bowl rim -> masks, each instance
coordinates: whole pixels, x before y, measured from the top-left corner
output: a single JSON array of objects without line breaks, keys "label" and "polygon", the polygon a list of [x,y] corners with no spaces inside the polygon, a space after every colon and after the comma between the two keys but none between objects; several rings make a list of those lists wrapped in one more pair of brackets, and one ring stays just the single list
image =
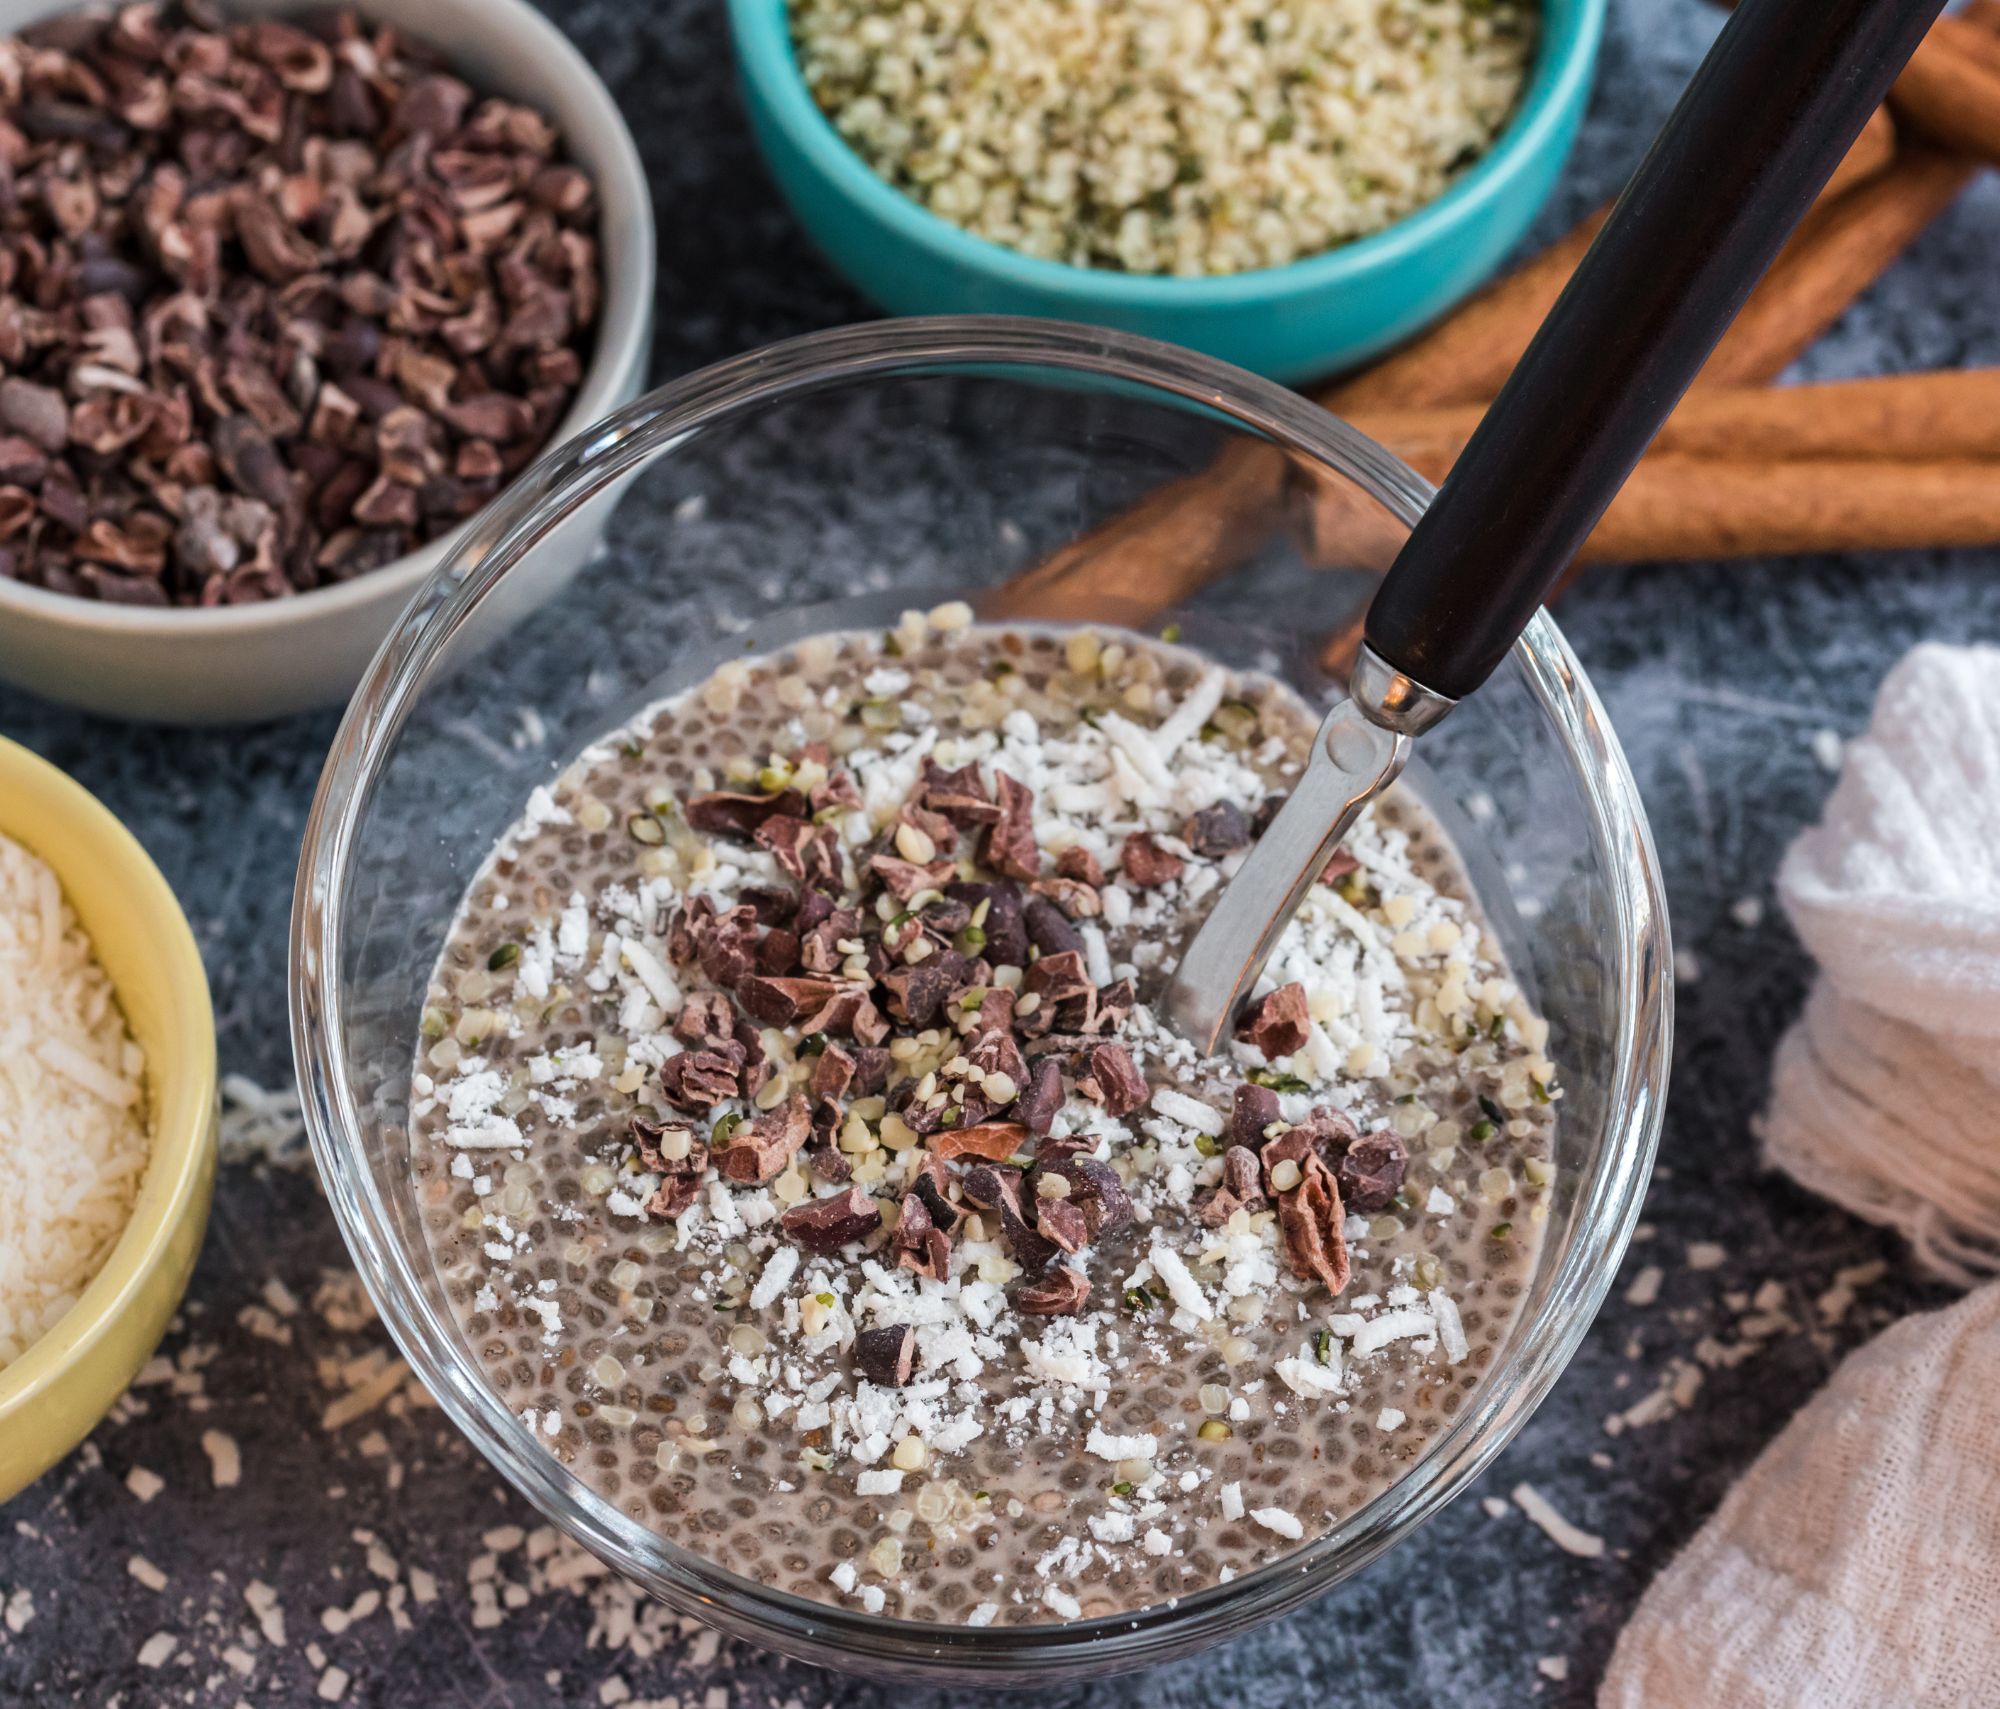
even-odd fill
[{"label": "bowl rim", "polygon": [[[658,274],[658,248],[649,182],[629,122],[601,78],[570,39],[527,0],[482,0],[483,25],[518,36],[523,63],[536,63],[545,86],[565,83],[609,116],[610,173],[599,175],[599,236],[604,289],[591,357],[569,407],[544,442],[543,452],[562,443],[615,406],[622,379],[645,356]],[[109,634],[238,637],[285,628],[305,615],[331,617],[393,600],[398,605],[452,554],[465,527],[463,522],[396,559],[349,581],[243,605],[204,607],[124,605],[59,593],[0,576],[0,612],[57,628]],[[350,0],[363,14],[395,14],[395,0]],[[281,0],[272,11],[310,9],[304,0]],[[50,0],[48,11],[61,11],[65,0]]]},{"label": "bowl rim", "polygon": [[1620,1020],[1597,1164],[1572,1237],[1510,1364],[1481,1387],[1409,1472],[1326,1535],[1239,1579],[1134,1613],[1053,1625],[976,1628],[877,1618],[772,1590],[667,1542],[588,1489],[531,1435],[460,1351],[458,1331],[429,1307],[421,1275],[430,1258],[405,1246],[365,1159],[366,1122],[338,1066],[345,1055],[338,983],[346,875],[382,758],[408,719],[426,668],[508,570],[559,521],[559,512],[608,489],[661,448],[794,393],[894,373],[1032,368],[1090,375],[1162,392],[1335,469],[1412,523],[1432,490],[1409,469],[1347,424],[1277,384],[1173,345],[1088,325],[999,316],[902,319],[812,334],[734,359],[661,387],[542,460],[502,503],[483,513],[461,578],[444,574],[401,616],[336,732],[305,829],[292,915],[289,991],[295,1061],[310,1142],[345,1241],[385,1325],[446,1412],[502,1476],[575,1541],[670,1605],[728,1632],[811,1661],[903,1677],[1021,1683],[1139,1667],[1199,1648],[1280,1615],[1353,1573],[1439,1509],[1502,1450],[1557,1380],[1605,1297],[1640,1209],[1660,1126],[1672,1036],[1671,953],[1659,867],[1636,784],[1581,667],[1545,611],[1536,615],[1513,654],[1529,690],[1572,755],[1620,926],[1605,956]]},{"label": "bowl rim", "polygon": [[1071,299],[1079,308],[1221,310],[1253,307],[1339,288],[1379,269],[1392,268],[1442,243],[1509,189],[1558,139],[1562,127],[1587,94],[1604,30],[1609,0],[1544,0],[1534,63],[1514,111],[1492,145],[1474,166],[1436,197],[1380,230],[1283,265],[1192,277],[1130,273],[1032,256],[954,225],[878,175],[839,133],[808,92],[785,26],[789,0],[725,0],[738,64],[756,106],[844,197],[872,222],[950,265],[978,273],[1023,291]]},{"label": "bowl rim", "polygon": [[[93,1353],[140,1296],[185,1217],[202,1201],[217,1149],[217,1063],[212,1003],[204,969],[190,924],[166,880],[139,841],[96,797],[59,768],[18,743],[0,735],[0,829],[51,867],[69,897],[68,865],[81,857],[112,873],[128,901],[123,924],[141,923],[165,987],[172,992],[173,1046],[163,1062],[147,1057],[153,1131],[148,1166],[130,1217],[100,1269],[67,1312],[10,1365],[0,1370],[0,1430]],[[107,1409],[124,1382],[103,1397]],[[72,842],[68,861],[57,844]]]}]

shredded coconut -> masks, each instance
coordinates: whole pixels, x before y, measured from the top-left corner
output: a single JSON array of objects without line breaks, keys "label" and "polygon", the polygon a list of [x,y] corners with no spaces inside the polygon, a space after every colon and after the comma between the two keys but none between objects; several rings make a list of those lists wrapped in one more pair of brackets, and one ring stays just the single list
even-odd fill
[{"label": "shredded coconut", "polygon": [[111,985],[49,866],[16,842],[0,835],[0,1369],[11,1363],[66,1313],[101,1267],[130,1216],[150,1155],[141,1052],[127,1030]]}]

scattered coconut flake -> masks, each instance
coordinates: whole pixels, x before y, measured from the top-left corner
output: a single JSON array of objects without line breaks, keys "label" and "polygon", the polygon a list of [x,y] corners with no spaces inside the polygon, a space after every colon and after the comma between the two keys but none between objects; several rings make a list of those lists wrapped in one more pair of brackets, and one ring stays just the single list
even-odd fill
[{"label": "scattered coconut flake", "polygon": [[1516,1485],[1511,1494],[1516,1506],[1561,1549],[1570,1554],[1585,1558],[1599,1558],[1606,1552],[1602,1537],[1585,1532],[1568,1521],[1530,1484],[1524,1482]]},{"label": "scattered coconut flake", "polygon": [[202,1432],[201,1445],[210,1462],[213,1486],[217,1488],[229,1488],[237,1486],[241,1482],[242,1468],[239,1446],[233,1437],[222,1431],[212,1429]]},{"label": "scattered coconut flake", "polygon": [[750,1295],[750,1304],[753,1309],[762,1310],[775,1303],[790,1283],[799,1268],[801,1257],[800,1249],[796,1245],[780,1244],[766,1262]]},{"label": "scattered coconut flake", "polygon": [[1154,1090],[1150,1101],[1152,1108],[1168,1118],[1212,1137],[1219,1136],[1227,1129],[1227,1118],[1212,1106],[1168,1086]]},{"label": "scattered coconut flake", "polygon": [[1627,1303],[1639,1307],[1651,1306],[1658,1299],[1665,1274],[1660,1266],[1650,1264],[1643,1267],[1634,1278],[1624,1296]]},{"label": "scattered coconut flake", "polygon": [[1094,1426],[1086,1439],[1086,1451],[1106,1461],[1147,1460],[1154,1458],[1158,1450],[1157,1437],[1149,1432],[1122,1436],[1113,1436]]},{"label": "scattered coconut flake", "polygon": [[1299,1540],[1304,1536],[1304,1530],[1301,1521],[1288,1510],[1275,1507],[1267,1507],[1251,1511],[1249,1516],[1253,1522],[1275,1534],[1290,1540]]},{"label": "scattered coconut flake", "polygon": [[1175,1305],[1204,1322],[1213,1318],[1213,1310],[1201,1288],[1180,1256],[1156,1239],[1148,1255],[1155,1273],[1166,1287]]}]

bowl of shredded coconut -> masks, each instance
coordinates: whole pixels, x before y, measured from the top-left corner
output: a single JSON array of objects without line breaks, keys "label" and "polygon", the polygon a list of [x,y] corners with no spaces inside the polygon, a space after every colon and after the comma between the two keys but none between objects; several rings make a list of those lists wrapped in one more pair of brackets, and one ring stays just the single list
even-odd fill
[{"label": "bowl of shredded coconut", "polygon": [[0,1501],[9,1498],[74,1446],[110,1407],[156,1344],[185,1289],[206,1223],[215,1163],[215,1054],[210,996],[192,934],[169,888],[142,848],[106,809],[62,773],[19,746],[0,738]]},{"label": "bowl of shredded coconut", "polygon": [[1522,236],[1553,188],[1588,99],[1605,6],[1594,0],[1028,0],[730,0],[731,27],[754,129],[778,185],[822,251],[869,297],[896,313],[1020,313],[1088,321],[1176,341],[1289,383],[1350,365],[1410,334],[1477,286]]}]

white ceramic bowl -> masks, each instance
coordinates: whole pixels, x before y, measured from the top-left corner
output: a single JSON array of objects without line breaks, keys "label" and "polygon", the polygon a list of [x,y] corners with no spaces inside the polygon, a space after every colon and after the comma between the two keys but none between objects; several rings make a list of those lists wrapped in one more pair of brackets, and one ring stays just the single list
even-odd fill
[{"label": "white ceramic bowl", "polygon": [[[415,590],[451,553],[451,533],[355,581],[265,603],[207,609],[129,607],[61,595],[0,578],[0,678],[48,697],[116,717],[186,724],[252,721],[344,701]],[[531,104],[558,124],[571,158],[589,172],[598,188],[604,294],[594,347],[577,396],[549,442],[558,443],[635,397],[644,382],[650,346],[656,246],[649,188],[634,141],[611,95],[575,46],[527,0],[350,0],[363,16],[393,23],[438,46],[473,87]],[[42,18],[78,9],[77,0],[0,0],[0,35],[11,34]],[[231,15],[279,15],[323,8],[329,0],[225,0]]]}]

